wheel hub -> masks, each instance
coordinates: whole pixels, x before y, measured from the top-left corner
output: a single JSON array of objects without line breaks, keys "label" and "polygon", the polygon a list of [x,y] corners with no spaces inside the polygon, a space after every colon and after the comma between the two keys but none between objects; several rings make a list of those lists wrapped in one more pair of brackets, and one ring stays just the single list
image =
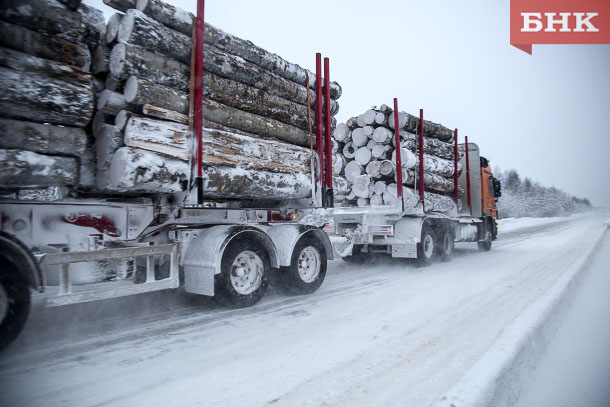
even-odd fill
[{"label": "wheel hub", "polygon": [[433,239],[431,235],[427,234],[424,238],[423,245],[423,249],[424,254],[427,258],[431,257],[433,253],[434,247]]},{"label": "wheel hub", "polygon": [[232,264],[230,277],[232,285],[236,292],[242,295],[247,295],[252,293],[260,287],[264,271],[264,264],[262,258],[256,253],[252,251],[243,251],[236,256]]},{"label": "wheel hub", "polygon": [[315,280],[318,276],[320,272],[321,266],[321,260],[319,251],[313,246],[308,246],[302,250],[298,258],[297,267],[299,275],[302,281],[306,283],[309,283]]}]

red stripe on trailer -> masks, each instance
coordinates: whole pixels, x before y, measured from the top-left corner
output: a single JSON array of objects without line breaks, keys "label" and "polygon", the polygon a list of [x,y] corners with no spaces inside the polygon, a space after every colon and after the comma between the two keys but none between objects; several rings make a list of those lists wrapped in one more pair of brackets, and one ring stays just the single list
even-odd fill
[{"label": "red stripe on trailer", "polygon": [[471,193],[470,176],[469,155],[468,141],[468,137],[466,135],[465,139],[465,143],[466,165],[466,178],[467,200],[467,204],[470,211],[471,208]]},{"label": "red stripe on trailer", "polygon": [[423,109],[420,109],[420,118],[419,125],[420,129],[419,142],[419,197],[422,202],[424,199],[424,168],[423,164],[424,154],[423,148],[424,142],[423,116]]},{"label": "red stripe on trailer", "polygon": [[325,167],[326,180],[325,184],[328,189],[332,189],[332,156],[331,149],[332,145],[331,136],[331,120],[330,97],[329,61],[329,58],[324,58],[324,77],[325,91],[324,95],[325,101],[325,159],[326,164]]},{"label": "red stripe on trailer", "polygon": [[394,98],[394,113],[395,133],[395,140],[396,164],[396,168],[397,190],[397,196],[402,199],[403,195],[403,190],[402,186],[403,184],[402,173],[402,169],[401,152],[400,143],[398,115],[398,105],[397,98]]},{"label": "red stripe on trailer", "polygon": [[457,206],[459,197],[458,182],[458,162],[459,158],[458,149],[458,130],[457,127],[454,131],[454,200]]},{"label": "red stripe on trailer", "polygon": [[322,126],[322,81],[321,54],[317,52],[316,57],[316,143],[319,167],[319,172],[317,176],[317,180],[324,189],[324,172],[323,149]]},{"label": "red stripe on trailer", "polygon": [[196,37],[195,54],[195,71],[194,96],[195,100],[194,121],[196,144],[197,178],[196,180],[198,192],[198,204],[203,204],[202,168],[202,139],[203,119],[202,114],[203,92],[203,66],[204,60],[203,56],[204,42],[204,12],[205,4],[204,0],[198,0],[197,7]]}]

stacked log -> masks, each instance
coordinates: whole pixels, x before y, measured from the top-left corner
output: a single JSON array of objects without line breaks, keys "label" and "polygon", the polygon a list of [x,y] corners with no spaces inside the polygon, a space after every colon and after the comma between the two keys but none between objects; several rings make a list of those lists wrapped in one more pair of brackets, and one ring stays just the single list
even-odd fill
[{"label": "stacked log", "polygon": [[[106,4],[119,11],[108,21],[105,38],[106,45],[96,48],[93,71],[104,77],[105,88],[97,100],[97,112],[92,126],[96,145],[98,189],[116,193],[184,192],[191,177],[189,161],[193,155],[193,140],[188,125],[190,94],[193,15],[160,1],[105,0]],[[309,122],[315,123],[315,117],[309,117],[307,75],[310,81],[309,100],[315,104],[315,75],[251,43],[206,24],[204,55],[204,89],[203,114],[205,122],[202,143],[204,194],[207,198],[260,200],[303,199],[312,196]],[[341,88],[334,81],[331,85],[331,115],[336,115]]]},{"label": "stacked log", "polygon": [[[36,188],[59,187],[65,191],[69,187],[78,187],[94,181],[84,168],[90,164],[86,162],[92,143],[86,131],[94,115],[94,89],[90,68],[91,57],[89,49],[101,43],[105,32],[103,12],[81,4],[80,0],[0,0],[0,119],[0,188],[7,190],[24,190],[24,194],[38,194]],[[40,195],[57,196],[41,192]]]},{"label": "stacked log", "polygon": [[[336,126],[333,135],[336,148],[333,158],[333,176],[343,176],[347,181],[347,186],[341,187],[348,192],[335,193],[335,201],[338,206],[365,206],[394,205],[398,195],[396,160],[396,147],[394,116],[393,111],[388,105],[383,105],[378,109],[371,109]],[[441,125],[428,121],[423,122],[424,136],[423,146],[419,146],[419,118],[404,112],[398,112],[403,196],[405,207],[413,207],[419,202],[419,196],[415,190],[419,166],[419,149],[423,148],[424,186],[424,201],[426,210],[445,212],[453,208],[454,172],[454,156],[453,135],[451,131]],[[457,172],[461,172],[460,164]]]}]

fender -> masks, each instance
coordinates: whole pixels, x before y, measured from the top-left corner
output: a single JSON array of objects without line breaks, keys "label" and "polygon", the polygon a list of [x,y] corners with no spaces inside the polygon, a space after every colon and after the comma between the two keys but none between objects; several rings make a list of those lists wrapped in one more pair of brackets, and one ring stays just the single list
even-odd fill
[{"label": "fender", "polygon": [[271,267],[279,267],[278,251],[272,239],[262,229],[252,226],[220,225],[197,231],[197,237],[189,241],[188,246],[184,250],[183,266],[185,281],[185,290],[191,293],[210,296],[214,296],[214,276],[220,273],[223,254],[227,246],[236,239],[249,237],[262,244],[268,254]]},{"label": "fender", "polygon": [[300,239],[307,235],[313,236],[321,242],[326,252],[327,260],[333,260],[333,250],[329,239],[325,232],[314,226],[310,225],[285,224],[262,227],[274,243],[277,250],[279,262],[279,266],[290,266],[292,255],[295,247]]},{"label": "fender", "polygon": [[44,276],[37,261],[29,249],[20,241],[6,232],[0,231],[0,259],[3,259],[14,265],[26,278],[31,288],[43,292],[45,287],[45,283]]}]

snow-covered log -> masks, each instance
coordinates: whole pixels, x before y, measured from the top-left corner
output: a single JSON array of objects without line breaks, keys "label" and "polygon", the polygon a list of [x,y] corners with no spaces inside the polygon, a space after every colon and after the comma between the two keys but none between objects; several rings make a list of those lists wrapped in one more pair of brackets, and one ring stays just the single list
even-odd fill
[{"label": "snow-covered log", "polygon": [[113,154],[121,147],[125,145],[122,132],[115,126],[109,125],[104,125],[100,133],[96,135],[95,145],[96,159],[96,167],[101,170],[109,168]]},{"label": "snow-covered log", "polygon": [[344,142],[348,139],[350,135],[350,131],[347,125],[343,123],[338,123],[333,133],[333,137],[336,141],[340,142]]},{"label": "snow-covered log", "polygon": [[[428,154],[437,156],[444,159],[453,160],[454,158],[454,147],[452,143],[444,142],[434,138],[424,137],[424,152]],[[405,148],[407,148],[413,152],[418,151],[418,143],[419,137],[415,134],[404,131],[400,131],[401,145]]]},{"label": "snow-covered log", "polygon": [[20,51],[27,54],[54,61],[65,63],[83,71],[89,71],[91,64],[91,55],[87,45],[72,42],[56,37],[42,34],[14,24],[0,21],[0,46]]},{"label": "snow-covered log", "polygon": [[111,50],[105,45],[98,45],[92,53],[91,73],[94,75],[98,75],[107,74],[109,71],[109,64],[110,54]]},{"label": "snow-covered log", "polygon": [[83,29],[81,25],[81,15],[77,12],[68,8],[64,5],[55,0],[2,0],[0,7],[0,19],[29,29],[39,33],[57,37],[68,41],[77,43],[82,42],[83,34]]},{"label": "snow-covered log", "polygon": [[375,120],[376,113],[374,110],[370,109],[358,116],[357,121],[358,126],[362,127],[373,124]]},{"label": "snow-covered log", "polygon": [[170,58],[168,58],[138,46],[120,42],[112,48],[109,61],[109,69],[112,75],[119,80],[125,80],[133,75],[150,81],[155,83],[169,87],[182,92],[189,92],[190,69],[187,65]]},{"label": "snow-covered log", "polygon": [[[438,139],[442,141],[450,141],[453,137],[453,132],[449,129],[439,124],[424,119],[424,134],[426,137],[430,137]],[[399,129],[405,130],[412,133],[415,133],[419,127],[419,118],[405,112],[399,112],[398,115],[399,125]],[[391,129],[394,129],[394,115],[390,113],[388,120],[388,124]]]},{"label": "snow-covered log", "polygon": [[102,11],[93,7],[81,3],[76,10],[80,14],[83,31],[83,37],[82,42],[88,46],[92,53],[98,45],[105,45],[106,27],[106,23],[104,15]]},{"label": "snow-covered log", "polygon": [[149,104],[157,106],[184,114],[188,114],[189,108],[189,95],[171,88],[157,84],[145,79],[132,76],[126,81],[124,92],[125,102],[141,106],[145,104]]},{"label": "snow-covered log", "polygon": [[[206,45],[212,45],[232,55],[240,57],[265,69],[276,73],[282,77],[303,86],[307,83],[306,75],[308,72],[311,89],[315,89],[315,74],[309,72],[297,65],[289,62],[276,55],[265,50],[247,41],[227,33],[211,25],[206,23],[205,28],[205,37]],[[192,22],[194,18],[191,13],[185,13],[181,10],[158,1],[149,1],[140,3],[138,8],[151,17],[149,20],[157,21],[170,28],[179,32],[190,39],[192,35]],[[330,82],[331,99],[336,100],[341,96],[341,88],[337,82]],[[186,53],[180,57],[185,58]],[[190,19],[185,16],[189,15]]]},{"label": "snow-covered log", "polygon": [[43,74],[18,71],[6,68],[0,67],[0,115],[10,118],[21,119],[39,122],[46,122],[78,127],[84,127],[92,120],[94,107],[92,87],[77,82],[60,80]]},{"label": "snow-covered log", "polygon": [[67,127],[23,121],[7,119],[0,119],[0,148],[7,149],[26,149],[35,153],[56,154],[79,156],[84,152],[87,139],[85,131],[81,128]]},{"label": "snow-covered log", "polygon": [[157,118],[171,121],[184,124],[188,124],[189,120],[188,116],[174,111],[148,104],[142,105],[142,110],[144,114],[153,117]]},{"label": "snow-covered log", "polygon": [[366,173],[372,178],[377,178],[381,175],[380,172],[381,161],[370,161],[366,166]]},{"label": "snow-covered log", "polygon": [[239,109],[217,103],[213,101],[204,99],[203,108],[203,113],[204,119],[253,134],[285,141],[292,144],[308,147],[310,143],[310,139],[309,132],[301,129],[267,117],[246,112]]},{"label": "snow-covered log", "polygon": [[332,163],[333,173],[334,175],[338,175],[342,174],[346,164],[346,160],[344,156],[342,154],[336,153],[332,155]]},{"label": "snow-covered log", "polygon": [[[274,199],[303,199],[311,196],[311,181],[307,175],[302,173],[295,174],[279,173],[250,169],[227,167],[217,165],[205,168],[203,174],[204,196],[208,198],[265,200]],[[154,193],[183,191],[186,186],[189,170],[187,162],[152,152],[128,147],[119,149],[114,155],[109,174],[110,187],[120,192],[143,192]]]},{"label": "snow-covered log", "polygon": [[75,158],[68,157],[50,156],[22,150],[12,150],[0,149],[0,185],[10,188],[13,187],[39,187],[75,185],[77,178],[77,163]]},{"label": "snow-covered log", "polygon": [[123,13],[114,13],[108,20],[106,27],[106,44],[110,45],[116,41],[121,20],[123,16]]},{"label": "snow-covered log", "polygon": [[364,170],[364,168],[361,164],[356,161],[351,161],[346,164],[344,171],[345,177],[348,181],[353,183],[356,178],[357,177],[363,174]]},{"label": "snow-covered log", "polygon": [[119,93],[108,90],[104,90],[100,96],[97,101],[97,109],[105,112],[110,115],[115,116],[122,110],[127,110],[132,111],[137,113],[141,111],[141,107],[137,105],[131,104],[126,101],[124,95]]},{"label": "snow-covered log", "polygon": [[363,166],[367,165],[371,159],[371,150],[369,150],[366,146],[364,147],[360,147],[355,153],[354,159]]},{"label": "snow-covered log", "polygon": [[[310,173],[310,153],[308,149],[273,140],[255,139],[249,137],[211,129],[204,129],[202,147],[202,153],[204,165],[220,165],[265,170],[275,172],[298,173]],[[188,126],[177,123],[138,117],[132,117],[125,128],[125,142],[127,146],[140,148],[161,153],[184,160],[188,160],[191,154],[191,139]]]}]

